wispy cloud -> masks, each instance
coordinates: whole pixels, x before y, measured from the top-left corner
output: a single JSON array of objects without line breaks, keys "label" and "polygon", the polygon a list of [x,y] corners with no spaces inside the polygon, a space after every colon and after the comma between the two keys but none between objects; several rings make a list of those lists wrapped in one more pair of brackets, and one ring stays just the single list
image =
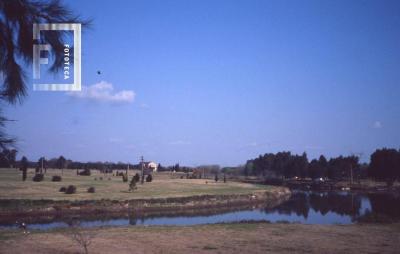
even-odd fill
[{"label": "wispy cloud", "polygon": [[383,127],[382,123],[379,121],[375,121],[372,126],[372,128],[377,129],[379,129]]},{"label": "wispy cloud", "polygon": [[171,145],[189,145],[192,143],[188,141],[179,140],[175,140],[177,141],[172,141],[168,143]]},{"label": "wispy cloud", "polygon": [[100,82],[90,86],[82,86],[82,91],[67,92],[68,95],[76,98],[89,100],[94,101],[106,102],[117,103],[132,103],[135,98],[135,92],[131,90],[114,91],[114,88],[112,84],[105,81]]}]

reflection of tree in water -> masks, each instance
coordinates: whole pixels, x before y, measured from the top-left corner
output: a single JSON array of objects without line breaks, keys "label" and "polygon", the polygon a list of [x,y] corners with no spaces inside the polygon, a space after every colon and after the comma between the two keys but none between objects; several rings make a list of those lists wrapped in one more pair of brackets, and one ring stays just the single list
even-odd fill
[{"label": "reflection of tree in water", "polygon": [[266,213],[277,212],[280,214],[284,214],[289,215],[293,213],[296,213],[296,215],[305,217],[306,219],[308,216],[310,206],[309,205],[307,194],[302,192],[295,192],[297,193],[293,193],[290,199],[282,204],[274,208],[265,208],[264,210]]},{"label": "reflection of tree in water", "polygon": [[349,193],[347,194],[329,193],[325,193],[321,195],[317,193],[311,193],[309,197],[310,205],[315,211],[320,212],[323,216],[329,212],[333,212],[343,216],[345,215],[353,217],[360,215],[361,201],[361,196]]},{"label": "reflection of tree in water", "polygon": [[376,193],[372,194],[367,195],[370,201],[371,207],[371,211],[369,211],[364,215],[359,218],[358,217],[359,221],[381,222],[385,222],[396,221],[400,220],[400,195],[395,195],[380,193]]},{"label": "reflection of tree in water", "polygon": [[310,207],[317,212],[320,212],[323,216],[329,212],[333,212],[338,214],[342,216],[347,215],[353,217],[353,218],[359,216],[360,212],[361,204],[361,198],[359,195],[351,194],[327,193],[313,193],[297,192],[292,194],[291,198],[286,202],[274,208],[265,209],[265,213],[277,212],[280,214],[284,214],[289,215],[293,213],[299,216],[303,216],[306,220],[307,219],[309,212]]}]

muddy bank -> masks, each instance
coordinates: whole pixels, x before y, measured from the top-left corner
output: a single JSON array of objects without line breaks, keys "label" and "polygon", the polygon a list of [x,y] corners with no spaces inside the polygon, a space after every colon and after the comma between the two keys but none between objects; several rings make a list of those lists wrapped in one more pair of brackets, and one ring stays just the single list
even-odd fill
[{"label": "muddy bank", "polygon": [[272,207],[289,198],[291,193],[289,189],[285,188],[279,188],[272,191],[259,192],[252,194],[222,195],[204,195],[184,197],[159,198],[149,199],[136,199],[123,201],[115,200],[94,200],[72,201],[36,200],[0,200],[0,221],[11,221],[11,218],[19,218],[23,217],[30,218],[47,218],[46,220],[56,217],[71,216],[77,215],[78,216],[101,216],[106,214],[110,215],[133,214],[152,214],[174,212],[172,213],[182,212],[191,213],[189,212],[211,211],[215,210],[217,212],[226,211],[223,209],[237,209],[260,205]]}]

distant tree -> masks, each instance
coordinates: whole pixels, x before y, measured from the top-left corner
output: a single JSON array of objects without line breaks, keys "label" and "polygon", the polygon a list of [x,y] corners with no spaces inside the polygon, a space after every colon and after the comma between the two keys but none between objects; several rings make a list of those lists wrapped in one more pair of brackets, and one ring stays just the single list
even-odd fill
[{"label": "distant tree", "polygon": [[310,178],[314,180],[315,179],[320,178],[322,176],[322,172],[320,164],[318,160],[314,159],[310,162],[309,167],[309,174]]},{"label": "distant tree", "polygon": [[318,160],[319,168],[320,174],[319,172],[319,177],[326,176],[327,176],[328,164],[328,162],[324,155],[320,155],[319,159]]},{"label": "distant tree", "polygon": [[47,162],[45,158],[46,157],[43,157],[39,158],[39,159],[37,163],[37,166],[39,169],[40,174],[43,174],[43,169],[44,169],[46,174],[47,170]]},{"label": "distant tree", "polygon": [[56,165],[59,170],[60,168],[63,176],[63,171],[66,165],[66,159],[62,156],[60,156],[57,160]]},{"label": "distant tree", "polygon": [[218,182],[219,178],[218,177],[218,173],[216,173],[215,176],[214,180],[216,181],[214,182]]},{"label": "distant tree", "polygon": [[393,149],[388,149],[384,148],[382,149],[377,149],[371,156],[371,160],[368,172],[369,172],[369,176],[381,181],[386,181],[387,185],[390,186],[400,177],[400,151]]},{"label": "distant tree", "polygon": [[22,181],[25,181],[27,177],[28,161],[28,159],[24,156],[23,156],[20,163],[21,165],[20,164],[20,169],[22,172]]}]

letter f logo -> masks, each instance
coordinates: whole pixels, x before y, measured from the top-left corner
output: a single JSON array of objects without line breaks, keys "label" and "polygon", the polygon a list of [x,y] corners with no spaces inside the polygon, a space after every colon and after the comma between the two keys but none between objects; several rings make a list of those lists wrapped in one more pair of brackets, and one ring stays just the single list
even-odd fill
[{"label": "letter f logo", "polygon": [[[48,44],[34,44],[33,47],[33,79],[40,79],[40,64],[48,64],[49,61],[48,58],[41,58],[40,56],[40,52],[43,51],[50,51],[52,47]],[[39,41],[40,37],[40,29],[38,26],[38,24],[34,24],[33,27],[33,40],[35,40]]]}]

